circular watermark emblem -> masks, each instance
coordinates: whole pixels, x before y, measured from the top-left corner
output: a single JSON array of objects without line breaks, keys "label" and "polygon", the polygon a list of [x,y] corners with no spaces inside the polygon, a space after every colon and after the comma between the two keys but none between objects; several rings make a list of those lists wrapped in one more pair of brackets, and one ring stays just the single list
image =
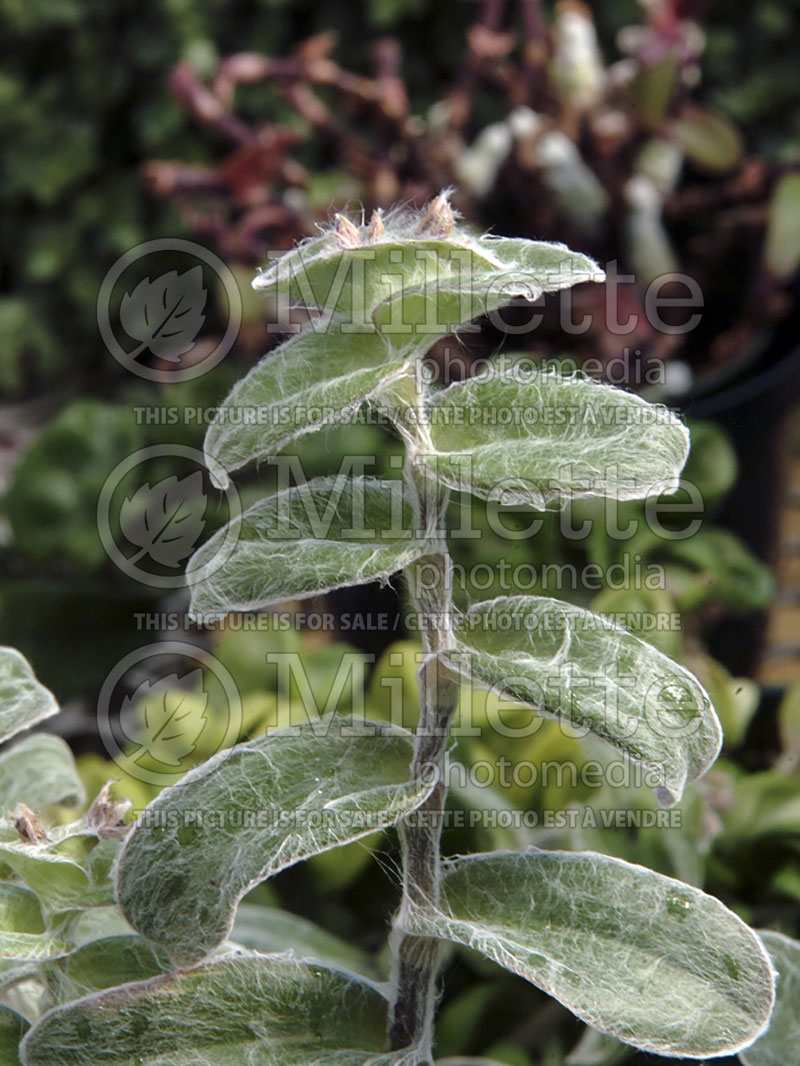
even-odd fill
[{"label": "circular watermark emblem", "polygon": [[[137,451],[117,464],[106,479],[98,497],[97,512],[98,533],[106,553],[119,569],[138,582],[159,589],[182,588],[195,576],[209,577],[231,557],[240,533],[241,502],[232,481],[222,492],[212,487],[209,476],[225,481],[225,472],[220,465],[196,449],[183,445],[151,445]],[[210,556],[206,552],[192,564],[191,557],[211,530],[223,527]]]},{"label": "circular watermark emblem", "polygon": [[[99,289],[96,310],[99,332],[110,354],[128,370],[140,377],[161,383],[185,381],[201,376],[219,364],[235,344],[242,321],[242,296],[234,274],[217,255],[195,242],[178,238],[160,238],[137,245],[120,256],[107,273]],[[211,309],[209,284],[213,285],[226,308],[219,309],[226,323],[222,336],[202,337]]]},{"label": "circular watermark emblem", "polygon": [[199,647],[183,641],[160,641],[130,652],[114,666],[103,683],[97,702],[98,729],[107,754],[125,774],[144,783],[163,786],[175,783],[193,766],[234,745],[242,729],[242,705],[240,693],[232,675],[222,663]]}]

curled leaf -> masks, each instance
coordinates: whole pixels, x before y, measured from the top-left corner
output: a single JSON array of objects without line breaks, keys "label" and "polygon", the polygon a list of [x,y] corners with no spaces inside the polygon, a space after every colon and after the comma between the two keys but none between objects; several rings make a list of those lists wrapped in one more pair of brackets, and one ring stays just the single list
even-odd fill
[{"label": "curled leaf", "polygon": [[345,971],[286,957],[239,954],[226,956],[184,972],[103,991],[49,1011],[31,1029],[22,1043],[22,1062],[27,1066],[180,1066],[358,1066],[397,1066],[414,1061],[405,1053],[383,1054],[387,1003],[376,985]]},{"label": "curled leaf", "polygon": [[348,332],[334,322],[321,329],[312,328],[293,336],[268,355],[239,382],[220,406],[205,438],[205,451],[213,471],[220,465],[230,473],[256,459],[273,457],[292,440],[304,433],[333,423],[351,420],[359,406],[373,395],[376,389],[402,374],[410,352],[394,346],[371,326],[366,330]]},{"label": "curled leaf", "polygon": [[435,912],[415,911],[409,929],[418,935],[437,936],[464,944],[544,989],[591,1026],[644,1050],[677,1057],[702,1058],[733,1054],[749,1044],[767,1027],[774,997],[771,963],[755,934],[720,902],[696,888],[633,864],[598,854],[531,850],[464,857],[445,864],[440,907]]},{"label": "curled leaf", "polygon": [[216,555],[229,536],[227,527],[214,535],[193,556],[189,569],[193,615],[209,621],[231,612],[257,609],[289,599],[322,594],[338,587],[346,587],[377,580],[383,581],[430,550],[428,542],[413,529],[414,516],[402,481],[343,476],[316,479],[265,497],[236,520],[237,534],[236,547],[220,566]]},{"label": "curled leaf", "polygon": [[770,930],[758,931],[759,937],[770,957],[777,973],[775,1006],[768,1029],[752,1044],[740,1053],[739,1057],[746,1066],[788,1066],[800,1045],[800,1015],[797,1010],[800,999],[800,941]]},{"label": "curled leaf", "polygon": [[24,656],[13,648],[1,647],[0,652],[0,742],[33,725],[57,713],[59,708],[53,694],[35,679],[32,668]]},{"label": "curled leaf", "polygon": [[180,966],[198,961],[229,935],[238,900],[254,885],[302,859],[359,838],[393,823],[424,800],[432,786],[408,779],[414,741],[405,731],[356,719],[335,717],[269,734],[213,758],[164,791],[146,810],[126,842],[117,870],[118,897],[122,911],[134,929],[166,948]]},{"label": "curled leaf", "polygon": [[476,378],[450,387],[431,397],[428,410],[431,450],[420,454],[420,461],[445,484],[503,503],[525,504],[542,510],[551,502],[565,503],[568,498],[606,496],[626,500],[675,491],[689,450],[689,433],[679,419],[665,408],[654,406],[634,395],[584,380],[565,378],[555,374],[503,367],[483,379]]},{"label": "curled leaf", "polygon": [[83,803],[86,795],[70,748],[61,738],[48,733],[37,732],[14,743],[0,753],[0,810],[13,808],[18,802],[25,802],[30,809],[38,810],[47,805],[60,803],[77,805]]},{"label": "curled leaf", "polygon": [[693,675],[651,645],[617,626],[611,621],[563,601],[537,596],[503,597],[476,605],[456,620],[454,648],[446,654],[449,661],[474,681],[513,701],[530,706],[540,714],[592,732],[647,770],[659,801],[669,807],[678,801],[686,784],[703,774],[716,758],[721,745],[721,729],[709,698]]}]

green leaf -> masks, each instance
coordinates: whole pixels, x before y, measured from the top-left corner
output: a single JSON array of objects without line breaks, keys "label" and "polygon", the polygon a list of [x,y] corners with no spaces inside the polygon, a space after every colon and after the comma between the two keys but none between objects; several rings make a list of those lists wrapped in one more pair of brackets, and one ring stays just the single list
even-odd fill
[{"label": "green leaf", "polygon": [[62,957],[69,954],[73,946],[70,941],[45,935],[37,936],[23,933],[5,932],[0,932],[0,960],[14,962],[41,962]]},{"label": "green leaf", "polygon": [[412,510],[402,481],[339,477],[317,479],[270,495],[247,510],[237,521],[238,537],[233,552],[219,565],[220,546],[231,541],[228,527],[215,533],[191,558],[188,577],[192,590],[192,613],[207,620],[225,616],[228,612],[258,609],[284,600],[321,594],[339,587],[386,579],[431,549],[425,540],[414,535]]},{"label": "green leaf", "polygon": [[370,327],[367,332],[345,332],[338,324],[328,325],[324,331],[313,327],[292,337],[266,357],[238,382],[219,408],[205,438],[205,451],[212,480],[223,488],[227,486],[225,471],[229,473],[256,459],[273,457],[291,441],[302,434],[331,423],[352,420],[358,407],[380,387],[402,374],[405,362],[411,353],[392,346],[391,341]]},{"label": "green leaf", "polygon": [[233,943],[263,954],[292,953],[298,957],[317,960],[329,966],[342,967],[370,979],[378,979],[377,967],[368,955],[306,919],[276,907],[270,907],[241,903],[238,907],[230,937]]},{"label": "green leaf", "polygon": [[12,808],[22,801],[35,811],[49,804],[63,803],[73,805],[82,804],[85,800],[85,791],[77,772],[73,756],[68,745],[58,737],[47,733],[37,733],[16,743],[13,747],[0,753],[0,809]]},{"label": "green leaf", "polygon": [[71,824],[47,829],[45,839],[35,843],[22,840],[15,830],[0,826],[0,862],[9,867],[38,897],[45,911],[54,913],[100,906],[112,903],[109,872],[120,847],[119,839],[98,839],[96,829],[88,828],[84,819]]},{"label": "green leaf", "polygon": [[8,882],[0,882],[0,936],[6,932],[12,932],[30,934],[42,934],[45,930],[44,918],[38,899],[34,893],[19,885]]},{"label": "green leaf", "polygon": [[21,1045],[24,1066],[185,1066],[368,1066],[385,1066],[402,1061],[402,1053],[383,1056],[387,1004],[377,987],[353,974],[280,956],[230,955],[180,974],[111,989],[48,1012],[33,1027]]},{"label": "green leaf", "polygon": [[124,915],[136,930],[166,948],[180,966],[197,961],[229,935],[238,900],[256,884],[298,861],[392,824],[423,801],[432,786],[408,780],[413,738],[405,731],[360,719],[332,716],[315,723],[276,732],[216,756],[164,791],[147,809],[126,842],[118,865],[117,884],[119,901]]},{"label": "green leaf", "polygon": [[782,749],[784,753],[791,753],[800,752],[800,681],[793,683],[787,688],[778,708],[778,723]]},{"label": "green leaf", "polygon": [[680,68],[677,55],[670,53],[664,58],[640,67],[631,86],[632,103],[636,116],[645,128],[652,131],[660,130],[675,90]]},{"label": "green leaf", "polygon": [[789,281],[800,265],[800,173],[789,173],[782,176],[777,182],[770,201],[767,234],[764,252],[764,259],[767,267],[778,279]]},{"label": "green leaf", "polygon": [[365,227],[360,231],[364,244],[344,248],[335,230],[302,245],[279,260],[253,282],[255,288],[284,294],[292,302],[322,308],[341,317],[315,321],[308,330],[291,338],[239,382],[220,409],[218,419],[206,436],[206,452],[214,479],[224,487],[226,474],[257,458],[276,455],[291,439],[320,425],[349,419],[358,406],[402,376],[408,364],[457,326],[523,296],[535,300],[542,292],[565,288],[580,281],[601,280],[604,275],[593,261],[558,244],[494,237],[477,238],[463,231],[446,240],[420,238],[415,214],[394,221],[392,236],[371,245]]},{"label": "green leaf", "polygon": [[448,260],[437,260],[450,263],[449,273],[440,265],[438,273],[409,279],[402,292],[395,291],[375,308],[373,318],[380,329],[393,335],[414,334],[427,335],[429,346],[437,335],[445,335],[472,320],[502,308],[520,297],[534,302],[544,293],[560,290],[582,282],[603,280],[604,274],[593,260],[558,243],[532,241],[524,239],[486,236],[466,245],[452,244]]},{"label": "green leaf", "polygon": [[728,810],[721,811],[726,842],[738,847],[747,846],[745,842],[773,835],[796,836],[800,822],[800,775],[789,773],[782,773],[775,769],[743,775],[736,783],[735,802]]},{"label": "green leaf", "polygon": [[0,742],[57,713],[59,708],[53,694],[35,679],[31,666],[19,652],[9,647],[1,647],[0,652]]},{"label": "green leaf", "polygon": [[699,107],[685,106],[680,116],[668,122],[668,130],[692,163],[712,173],[720,173],[730,170],[738,164],[743,154],[744,146],[741,134],[725,115]]},{"label": "green leaf", "polygon": [[476,950],[547,991],[587,1023],[641,1049],[679,1057],[701,1058],[734,1053],[751,1042],[766,1027],[773,1001],[773,978],[769,959],[755,934],[717,900],[697,889],[644,868],[598,854],[530,850],[464,857],[445,864],[439,911],[416,910],[410,922],[410,932],[451,940]]},{"label": "green leaf", "polygon": [[118,907],[114,905],[92,907],[84,910],[70,921],[70,934],[76,945],[81,946],[92,941],[120,936],[132,935],[133,931],[130,926],[120,913]]},{"label": "green leaf", "polygon": [[734,678],[720,663],[698,652],[691,655],[691,666],[692,670],[709,695],[720,722],[725,744],[730,751],[743,741],[750,723],[761,701],[761,690],[757,682],[749,678]]},{"label": "green leaf", "polygon": [[488,980],[481,980],[469,985],[465,990],[450,997],[437,1013],[434,1045],[440,1058],[454,1059],[461,1049],[477,1042],[477,1035],[482,1021],[488,1008],[499,989],[495,982]]},{"label": "green leaf", "polygon": [[717,500],[728,492],[735,484],[738,473],[738,462],[736,453],[727,434],[718,424],[708,421],[691,421],[689,425],[691,444],[690,452],[682,477],[684,481],[698,489],[704,501],[708,503]]},{"label": "green leaf", "polygon": [[429,411],[430,450],[421,452],[420,459],[444,484],[508,504],[526,504],[542,510],[553,501],[563,504],[571,497],[612,496],[624,501],[676,490],[689,447],[689,435],[683,423],[668,409],[652,405],[639,397],[586,380],[565,378],[553,373],[502,366],[485,379],[474,378],[441,391],[430,400]]},{"label": "green leaf", "polygon": [[800,1046],[800,1013],[797,1008],[800,1003],[800,942],[774,931],[760,930],[758,934],[772,961],[777,973],[775,1005],[767,1031],[738,1056],[746,1066],[787,1066],[797,1054],[797,1050]]},{"label": "green leaf", "polygon": [[519,294],[535,300],[544,291],[553,291],[586,281],[599,281],[605,276],[594,261],[562,244],[490,236],[478,237],[465,230],[456,230],[446,239],[427,239],[415,230],[416,216],[412,214],[389,221],[385,239],[369,244],[366,227],[357,228],[362,244],[344,248],[334,231],[302,245],[281,258],[253,281],[254,289],[285,294],[289,302],[349,315],[352,321],[368,322],[371,315],[385,333],[410,333],[424,321],[436,335],[511,302]]},{"label": "green leaf", "polygon": [[52,996],[59,1002],[68,1002],[90,993],[128,983],[147,979],[171,971],[168,956],[142,937],[130,934],[102,938],[83,945],[66,956],[47,965],[45,975]]},{"label": "green leaf", "polygon": [[6,1066],[19,1066],[20,1060],[18,1056],[18,1049],[20,1041],[30,1027],[29,1022],[15,1011],[0,1003],[0,1061]]},{"label": "green leaf", "polygon": [[2,840],[0,844],[0,861],[11,868],[14,872],[39,898],[46,910],[57,912],[84,906],[90,887],[89,877],[79,864],[61,854],[54,852],[46,845],[27,844],[17,840]]},{"label": "green leaf", "polygon": [[[354,321],[357,316],[365,323],[376,306],[404,289],[426,285],[435,286],[442,282],[461,278],[465,263],[482,258],[474,240],[461,233],[453,240],[425,240],[411,232],[405,238],[389,237],[376,244],[365,243],[356,247],[343,247],[334,231],[312,241],[303,243],[279,259],[253,280],[255,290],[281,294],[287,298],[290,305],[311,307],[347,315]],[[487,258],[481,264],[488,270],[494,263]]]},{"label": "green leaf", "polygon": [[722,528],[699,529],[692,537],[670,542],[669,553],[673,558],[697,568],[701,572],[706,585],[708,598],[720,601],[732,610],[747,611],[767,607],[775,595],[775,580],[769,567],[760,560],[733,534]]},{"label": "green leaf", "polygon": [[533,708],[540,714],[586,729],[603,739],[646,770],[659,802],[668,806],[678,801],[686,784],[703,774],[716,758],[721,745],[721,730],[710,700],[696,679],[685,669],[644,641],[583,608],[543,596],[503,597],[476,605],[455,621],[455,646],[446,658],[473,681],[493,689],[500,695]]},{"label": "green leaf", "polygon": [[68,953],[72,946],[68,940],[47,933],[39,900],[34,893],[17,884],[0,882],[0,961],[27,961],[54,958]]}]

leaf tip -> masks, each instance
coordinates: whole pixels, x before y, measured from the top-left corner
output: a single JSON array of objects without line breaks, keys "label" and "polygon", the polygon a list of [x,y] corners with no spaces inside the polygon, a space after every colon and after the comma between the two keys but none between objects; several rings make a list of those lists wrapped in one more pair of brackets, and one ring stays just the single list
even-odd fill
[{"label": "leaf tip", "polygon": [[265,291],[269,289],[274,285],[276,272],[274,268],[267,267],[257,273],[251,282],[251,288],[256,291]]},{"label": "leaf tip", "polygon": [[230,479],[227,473],[215,462],[209,462],[207,456],[207,463],[209,471],[209,477],[213,486],[219,490],[223,491],[227,491],[230,486]]},{"label": "leaf tip", "polygon": [[672,808],[680,799],[682,794],[682,790],[676,791],[671,788],[662,785],[655,788],[654,792],[659,805],[663,808]]}]

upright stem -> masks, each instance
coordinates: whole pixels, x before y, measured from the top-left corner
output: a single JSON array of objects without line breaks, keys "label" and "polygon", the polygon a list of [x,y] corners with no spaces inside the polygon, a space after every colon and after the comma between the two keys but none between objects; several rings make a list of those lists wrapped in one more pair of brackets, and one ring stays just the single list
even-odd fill
[{"label": "upright stem", "polygon": [[451,561],[446,547],[444,521],[448,491],[422,475],[413,467],[413,457],[406,472],[406,481],[415,498],[420,525],[435,550],[405,570],[413,609],[422,622],[424,658],[418,677],[421,710],[411,771],[414,779],[437,783],[423,804],[399,824],[403,871],[403,893],[400,909],[394,920],[392,981],[395,994],[390,1030],[391,1050],[415,1046],[421,1063],[432,1062],[431,1038],[436,994],[436,980],[442,957],[442,943],[434,938],[420,937],[407,932],[412,911],[436,908],[439,898],[440,864],[440,842],[446,790],[445,768],[448,728],[458,697],[458,684],[440,663],[437,653],[447,648],[451,637]]}]

